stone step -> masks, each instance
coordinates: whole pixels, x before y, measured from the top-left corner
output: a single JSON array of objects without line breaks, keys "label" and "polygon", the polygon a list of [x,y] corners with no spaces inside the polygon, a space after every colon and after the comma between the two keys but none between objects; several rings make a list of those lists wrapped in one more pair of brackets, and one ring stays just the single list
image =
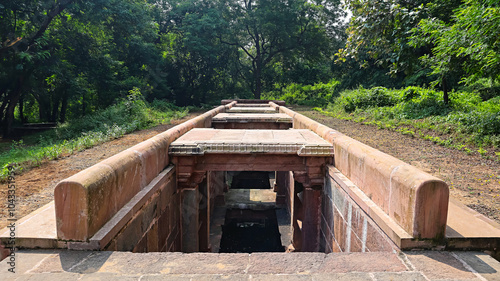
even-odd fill
[{"label": "stone step", "polygon": [[[51,251],[24,250],[16,252],[13,267],[8,263],[8,259],[0,262],[0,280],[7,280],[149,280],[318,280],[488,280],[500,280],[500,263],[489,256],[478,252],[430,252],[424,251],[400,253],[375,252],[369,253],[272,253],[232,254],[195,253],[191,254],[175,253],[157,253],[135,254],[127,252],[96,252],[55,250]],[[13,268],[16,273],[8,272]]]}]

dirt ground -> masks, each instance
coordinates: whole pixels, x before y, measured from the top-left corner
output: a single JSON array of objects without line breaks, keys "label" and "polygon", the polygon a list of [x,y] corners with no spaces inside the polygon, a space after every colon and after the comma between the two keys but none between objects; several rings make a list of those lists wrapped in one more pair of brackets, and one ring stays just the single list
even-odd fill
[{"label": "dirt ground", "polygon": [[[482,158],[478,155],[468,155],[464,152],[454,150],[440,146],[428,141],[386,130],[380,130],[373,126],[364,125],[354,122],[335,119],[307,109],[297,108],[299,112],[366,144],[378,149],[417,167],[446,181],[450,187],[451,195],[475,210],[500,223],[500,163]],[[126,149],[194,116],[191,115],[170,125],[162,125],[146,130],[136,132],[75,154],[42,164],[41,166],[16,176],[16,193],[18,197],[16,204],[16,217],[20,218],[53,200],[53,191],[58,182],[119,152]],[[6,227],[7,223],[6,192],[7,184],[0,184],[0,201],[3,205],[0,209],[0,228]]]}]

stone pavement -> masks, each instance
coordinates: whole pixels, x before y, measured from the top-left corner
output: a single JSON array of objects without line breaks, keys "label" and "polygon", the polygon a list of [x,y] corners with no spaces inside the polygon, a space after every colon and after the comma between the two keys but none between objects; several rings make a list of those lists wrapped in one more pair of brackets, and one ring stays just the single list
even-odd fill
[{"label": "stone pavement", "polygon": [[377,252],[367,253],[283,253],[223,254],[201,253],[186,254],[180,253],[155,253],[135,254],[127,252],[96,252],[53,250],[23,250],[16,252],[15,274],[9,272],[8,258],[0,263],[0,280],[104,280],[108,281],[147,280],[271,280],[275,281],[284,280],[298,281],[307,280],[321,281],[328,280],[500,280],[500,263],[484,253],[476,252],[434,252],[424,251],[400,253]]}]

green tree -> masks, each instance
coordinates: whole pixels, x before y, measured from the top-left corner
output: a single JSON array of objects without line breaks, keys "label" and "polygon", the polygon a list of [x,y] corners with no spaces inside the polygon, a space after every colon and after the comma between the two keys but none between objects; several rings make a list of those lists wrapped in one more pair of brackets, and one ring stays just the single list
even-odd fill
[{"label": "green tree", "polygon": [[6,136],[10,134],[14,118],[14,111],[21,97],[27,82],[34,70],[42,61],[50,56],[50,53],[42,48],[46,43],[45,33],[52,23],[61,13],[75,2],[75,0],[45,1],[41,0],[27,1],[13,0],[0,5],[0,97],[1,101],[0,108],[0,122],[2,126],[2,134]]},{"label": "green tree", "polygon": [[242,1],[230,0],[220,0],[219,5],[224,12],[223,16],[227,23],[220,36],[220,41],[226,44],[238,47],[241,52],[239,59],[243,69],[247,68],[251,76],[250,83],[255,98],[259,100],[263,87],[263,78],[264,74],[280,56],[284,57],[291,56],[300,56],[307,59],[317,59],[328,50],[329,42],[328,31],[332,31],[334,26],[331,22],[336,19],[331,16],[340,14],[339,1],[317,1],[293,0],[246,0]]},{"label": "green tree", "polygon": [[1,42],[0,51],[0,114],[4,136],[10,134],[16,106],[18,106],[21,121],[27,120],[23,114],[34,115],[26,112],[24,105],[25,101],[30,105],[28,109],[33,110],[33,101],[37,105],[38,121],[66,121],[67,116],[75,118],[110,105],[119,97],[124,97],[132,87],[140,87],[143,92],[152,94],[151,77],[147,70],[161,58],[161,53],[154,47],[158,32],[151,15],[152,5],[140,0],[96,0],[22,1],[14,0],[0,7],[0,38]]},{"label": "green tree", "polygon": [[[460,5],[461,0],[420,0],[414,1],[392,0],[375,0],[371,1],[357,0],[346,0],[347,7],[353,12],[347,31],[348,35],[346,46],[339,52],[340,62],[349,58],[360,59],[366,54],[373,59],[375,64],[390,68],[388,74],[395,76],[403,72],[410,81],[416,81],[431,72],[426,70],[427,66],[422,64],[419,58],[430,53],[433,46],[431,43],[418,45],[410,44],[412,33],[422,19],[431,18],[436,18],[444,22],[451,22],[453,10]],[[361,60],[360,64],[365,64],[370,60]],[[442,84],[446,93],[446,84]]]},{"label": "green tree", "polygon": [[160,69],[170,83],[170,92],[178,105],[198,105],[210,102],[221,98],[226,89],[232,82],[231,73],[232,65],[231,61],[235,59],[236,53],[234,48],[220,43],[216,34],[222,29],[223,23],[220,10],[218,10],[215,1],[206,1],[192,0],[186,1],[171,0],[163,2],[163,9],[168,8],[168,13],[158,17],[160,29],[160,42],[157,46],[163,54],[163,65]]},{"label": "green tree", "polygon": [[432,53],[424,55],[420,58],[424,63],[432,68],[434,74],[439,77],[436,82],[441,83],[449,76],[457,75],[466,83],[472,83],[481,78],[488,78],[494,80],[500,80],[500,70],[498,66],[500,62],[500,4],[496,1],[467,0],[460,8],[455,10],[451,22],[446,22],[436,18],[423,19],[413,31],[412,42],[413,46],[432,45]]}]

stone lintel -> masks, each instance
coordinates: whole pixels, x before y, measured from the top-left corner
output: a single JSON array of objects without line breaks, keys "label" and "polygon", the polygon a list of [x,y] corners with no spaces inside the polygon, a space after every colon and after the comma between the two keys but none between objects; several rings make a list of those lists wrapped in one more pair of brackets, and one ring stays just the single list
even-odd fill
[{"label": "stone lintel", "polygon": [[226,112],[230,113],[277,113],[277,110],[274,108],[267,106],[265,107],[233,107]]},{"label": "stone lintel", "polygon": [[265,113],[267,114],[259,113],[220,113],[211,119],[213,123],[220,123],[235,122],[239,123],[260,122],[266,122],[291,123],[293,122],[293,118],[283,113]]},{"label": "stone lintel", "polygon": [[[323,183],[324,175],[317,174],[316,171],[322,171],[322,167],[331,163],[332,157],[299,157],[296,155],[279,155],[257,154],[207,154],[205,155],[183,156],[176,156],[172,158],[175,165],[176,165],[178,178],[188,178],[190,174],[194,172],[211,171],[294,171],[298,172],[301,171],[311,173],[312,178]],[[308,166],[309,162],[314,162],[315,166]],[[314,179],[312,182],[317,182]]]},{"label": "stone lintel", "polygon": [[246,103],[238,103],[234,105],[236,106],[234,107],[270,107],[269,104],[270,103],[256,103],[252,104]]},{"label": "stone lintel", "polygon": [[224,105],[230,104],[234,102],[234,103],[239,105],[246,104],[265,104],[267,105],[273,103],[281,106],[285,106],[285,101],[279,100],[270,100],[252,99],[230,99],[226,100],[221,100],[221,104]]}]

